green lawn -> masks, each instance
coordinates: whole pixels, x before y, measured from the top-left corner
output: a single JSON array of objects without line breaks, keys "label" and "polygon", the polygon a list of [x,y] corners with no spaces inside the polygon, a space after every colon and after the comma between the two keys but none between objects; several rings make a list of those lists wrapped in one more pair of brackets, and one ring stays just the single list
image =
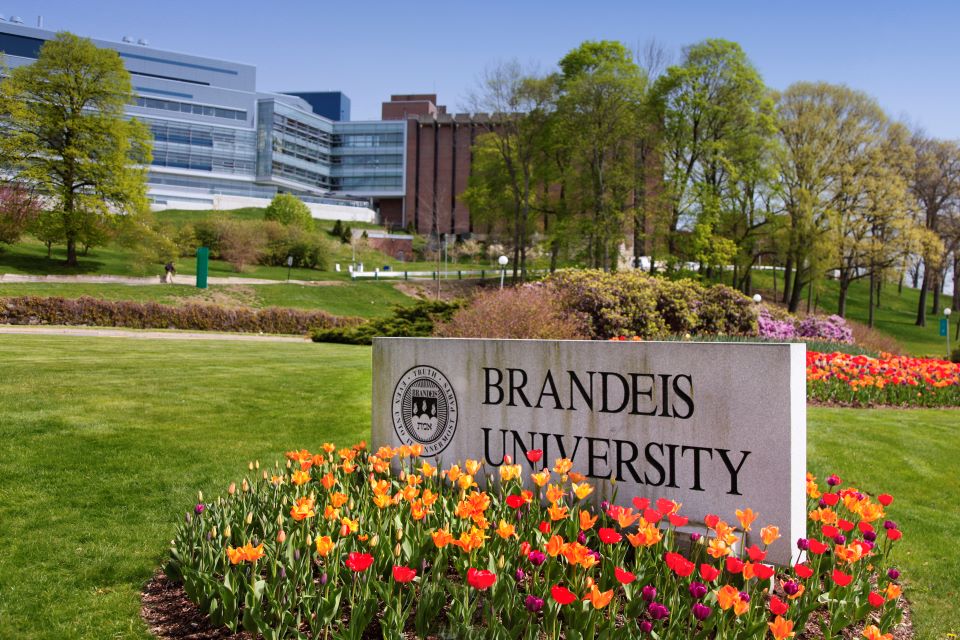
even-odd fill
[{"label": "green lawn", "polygon": [[[902,346],[906,352],[912,355],[934,355],[942,358],[946,352],[945,339],[939,336],[939,317],[934,317],[929,314],[932,295],[927,298],[927,327],[918,327],[914,324],[919,300],[919,291],[905,286],[902,293],[898,294],[896,283],[887,283],[881,293],[881,306],[875,310],[875,324],[877,329],[894,337]],[[867,323],[869,308],[869,285],[867,280],[859,280],[851,284],[847,301],[847,317],[863,324]],[[817,313],[834,314],[838,310],[838,282],[829,280],[824,283],[817,309]],[[772,273],[756,271],[754,275],[756,287],[772,291]],[[949,297],[941,297],[942,305],[949,306]],[[782,294],[783,278],[778,278],[778,288]],[[953,330],[960,317],[955,314]],[[805,298],[801,309],[806,309]]]},{"label": "green lawn", "polygon": [[214,285],[204,291],[191,286],[98,284],[78,283],[0,283],[0,297],[32,295],[74,298],[84,296],[113,300],[153,301],[170,304],[176,304],[191,300],[256,307],[274,306],[325,310],[335,315],[347,316],[376,317],[389,314],[392,305],[413,303],[413,299],[397,290],[391,282],[363,281],[348,281],[325,285],[278,284],[274,285]]},{"label": "green lawn", "polygon": [[[317,448],[325,439],[344,444],[369,436],[370,348],[317,344],[138,341],[78,337],[0,335],[0,539],[7,545],[0,557],[0,638],[148,638],[138,615],[140,588],[163,559],[176,520],[194,502],[197,488],[214,497],[245,471],[248,460],[270,463],[290,447]],[[960,442],[955,435],[956,411],[864,411],[815,409],[809,410],[809,454],[811,469],[820,476],[835,471],[847,482],[870,492],[889,491],[898,498],[889,512],[906,533],[899,558],[907,577],[919,639],[932,639],[960,631],[960,613],[955,605],[960,587],[960,561],[952,546],[960,519],[955,503],[960,484],[954,463],[960,456]]]}]

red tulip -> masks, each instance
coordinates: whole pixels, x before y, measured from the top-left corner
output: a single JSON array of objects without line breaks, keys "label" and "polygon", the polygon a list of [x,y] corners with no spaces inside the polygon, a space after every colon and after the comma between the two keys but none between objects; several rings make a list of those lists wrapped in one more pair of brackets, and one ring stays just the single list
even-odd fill
[{"label": "red tulip", "polygon": [[871,591],[868,596],[868,601],[871,606],[875,608],[878,608],[883,606],[885,602],[885,598],[881,595],[875,592]]},{"label": "red tulip", "polygon": [[393,568],[393,577],[396,582],[401,583],[406,583],[410,582],[415,578],[417,571],[408,567],[395,565]]},{"label": "red tulip", "polygon": [[635,497],[632,500],[633,505],[637,510],[641,512],[649,507],[651,501],[647,498]]},{"label": "red tulip", "polygon": [[794,570],[798,577],[804,579],[809,578],[813,575],[813,571],[810,567],[805,564],[798,564],[794,566]]},{"label": "red tulip", "polygon": [[706,581],[709,582],[716,580],[720,573],[720,571],[711,565],[704,563],[700,565],[699,572],[700,577]]},{"label": "red tulip", "polygon": [[491,587],[496,582],[496,575],[490,571],[484,570],[480,570],[473,568],[469,568],[467,574],[467,580],[469,585],[474,588],[480,590],[485,590]]},{"label": "red tulip", "polygon": [[363,553],[351,552],[345,561],[345,565],[350,569],[356,572],[363,572],[371,566],[374,560],[372,555]]},{"label": "red tulip", "polygon": [[789,605],[785,603],[776,596],[772,596],[769,602],[769,608],[771,612],[775,615],[783,615],[789,610]]},{"label": "red tulip", "polygon": [[809,550],[811,553],[819,555],[825,553],[829,547],[819,541],[814,539],[809,539]]},{"label": "red tulip", "polygon": [[726,561],[726,567],[727,571],[733,574],[738,574],[743,571],[744,563],[737,558],[732,556],[727,556]]},{"label": "red tulip", "polygon": [[897,529],[887,529],[886,534],[889,539],[893,541],[899,540],[902,536],[902,532]]},{"label": "red tulip", "polygon": [[506,498],[506,503],[510,508],[517,509],[521,507],[525,502],[524,498],[520,495],[511,495]]},{"label": "red tulip", "polygon": [[839,499],[839,495],[834,493],[827,493],[822,495],[822,498],[828,506],[834,506],[838,503]]},{"label": "red tulip", "polygon": [[543,450],[539,449],[534,449],[526,452],[526,457],[530,463],[535,463],[539,462],[542,458],[543,454]]},{"label": "red tulip", "polygon": [[598,531],[598,535],[601,541],[606,544],[614,544],[620,542],[623,537],[612,528],[600,528]]},{"label": "red tulip", "polygon": [[846,574],[842,572],[838,569],[834,569],[832,575],[832,579],[838,586],[843,587],[848,586],[854,577],[850,574]]},{"label": "red tulip", "polygon": [[577,596],[573,593],[564,587],[559,585],[554,585],[551,589],[551,596],[559,605],[567,605],[577,601]]},{"label": "red tulip", "polygon": [[668,517],[670,524],[675,527],[680,527],[685,526],[689,522],[688,518],[684,516],[680,516],[676,514],[670,514]]},{"label": "red tulip", "polygon": [[766,551],[762,550],[755,544],[746,549],[750,558],[752,562],[761,562],[765,559]]},{"label": "red tulip", "polygon": [[888,494],[880,494],[876,499],[884,506],[888,506],[892,503],[894,499],[892,495]]},{"label": "red tulip", "polygon": [[761,580],[767,580],[772,577],[774,573],[774,569],[771,565],[761,564],[754,564],[753,569],[754,575]]},{"label": "red tulip", "polygon": [[620,583],[625,585],[632,583],[636,579],[636,575],[620,568],[616,567],[614,572],[616,578]]}]

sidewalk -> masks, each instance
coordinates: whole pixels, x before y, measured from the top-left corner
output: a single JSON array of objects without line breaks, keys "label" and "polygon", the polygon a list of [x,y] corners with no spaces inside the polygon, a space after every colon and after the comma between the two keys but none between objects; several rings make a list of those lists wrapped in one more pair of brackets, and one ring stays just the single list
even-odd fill
[{"label": "sidewalk", "polygon": [[[139,277],[104,275],[40,275],[0,274],[0,283],[83,283],[137,285],[162,285],[161,276],[151,277]],[[287,280],[282,280],[236,277],[208,277],[208,285],[261,285],[288,284]],[[290,284],[317,286],[340,285],[345,283],[338,281],[317,281],[289,280]],[[176,275],[173,284],[195,286],[196,282],[194,275]]]},{"label": "sidewalk", "polygon": [[142,339],[204,340],[248,341],[310,343],[309,337],[275,335],[219,332],[179,331],[174,330],[166,331],[151,330],[72,327],[5,325],[0,325],[0,334],[45,335],[56,335]]}]

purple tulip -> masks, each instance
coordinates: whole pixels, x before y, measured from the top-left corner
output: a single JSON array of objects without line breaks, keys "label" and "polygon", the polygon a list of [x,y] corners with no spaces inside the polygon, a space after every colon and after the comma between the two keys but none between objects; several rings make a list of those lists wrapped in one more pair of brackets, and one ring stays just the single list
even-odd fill
[{"label": "purple tulip", "polygon": [[837,475],[833,474],[827,478],[827,484],[832,487],[841,484],[841,479]]},{"label": "purple tulip", "polygon": [[843,545],[846,541],[846,537],[841,534],[837,534],[833,539],[834,542],[839,545]]},{"label": "purple tulip", "polygon": [[748,593],[741,591],[738,595],[741,600],[746,603],[750,603],[750,597]]},{"label": "purple tulip", "polygon": [[658,621],[668,617],[670,613],[667,607],[659,603],[653,602],[648,605],[648,612],[653,620]]},{"label": "purple tulip", "polygon": [[528,553],[528,559],[532,565],[536,566],[540,566],[545,562],[546,558],[545,554],[538,550],[534,550]]},{"label": "purple tulip", "polygon": [[544,600],[535,596],[531,594],[526,596],[524,604],[526,608],[529,612],[534,613],[539,612],[544,606]]},{"label": "purple tulip", "polygon": [[205,509],[205,505],[203,503],[199,503],[195,506],[194,510],[195,514],[199,515],[203,513]]},{"label": "purple tulip", "polygon": [[884,528],[888,530],[897,528],[897,526],[896,522],[890,520],[886,520],[884,523]]},{"label": "purple tulip", "polygon": [[655,587],[651,585],[647,585],[642,588],[641,595],[642,599],[650,603],[651,603],[656,599],[657,591]]},{"label": "purple tulip", "polygon": [[796,594],[799,590],[799,586],[793,581],[788,581],[783,584],[783,589],[786,594],[791,596]]},{"label": "purple tulip", "polygon": [[822,508],[826,508],[828,505],[826,501],[822,498],[821,498],[818,503],[819,507]]},{"label": "purple tulip", "polygon": [[698,533],[692,533],[691,532],[690,537],[691,542],[695,543],[699,541],[702,536]]},{"label": "purple tulip", "polygon": [[691,612],[695,618],[700,621],[706,620],[711,614],[712,612],[711,608],[699,602],[698,602],[693,605]]},{"label": "purple tulip", "polygon": [[286,579],[286,574],[285,567],[281,565],[280,570],[280,574],[279,574],[281,579]]},{"label": "purple tulip", "polygon": [[866,540],[865,540],[861,543],[868,549],[866,550],[871,551],[874,547],[875,546],[873,542]]},{"label": "purple tulip", "polygon": [[799,538],[797,541],[797,548],[804,551],[809,550],[809,540],[805,538]]},{"label": "purple tulip", "polygon": [[601,511],[605,513],[609,510],[610,506],[610,503],[605,500],[600,503],[600,507]]},{"label": "purple tulip", "polygon": [[650,633],[652,629],[652,623],[646,620],[644,620],[639,623],[639,627],[642,633]]},{"label": "purple tulip", "polygon": [[708,591],[707,587],[703,584],[699,582],[692,582],[689,586],[689,591],[691,595],[694,599],[698,600],[704,597]]},{"label": "purple tulip", "polygon": [[580,531],[578,534],[577,538],[577,542],[582,545],[586,543],[586,537],[584,532]]},{"label": "purple tulip", "polygon": [[525,572],[522,569],[518,568],[515,574],[515,578],[517,582],[520,582],[524,580],[526,576]]},{"label": "purple tulip", "polygon": [[896,569],[894,568],[890,568],[887,573],[888,577],[892,580],[897,580],[900,576],[900,572]]},{"label": "purple tulip", "polygon": [[326,572],[325,572],[321,574],[320,579],[320,584],[322,585],[326,585],[328,580],[328,576]]},{"label": "purple tulip", "polygon": [[873,543],[876,539],[876,533],[873,531],[866,531],[863,535],[864,540]]}]

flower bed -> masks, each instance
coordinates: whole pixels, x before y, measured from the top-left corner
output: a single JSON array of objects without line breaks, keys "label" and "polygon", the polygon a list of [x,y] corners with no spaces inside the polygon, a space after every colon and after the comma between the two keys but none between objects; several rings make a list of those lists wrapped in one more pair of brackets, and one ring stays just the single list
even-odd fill
[{"label": "flower bed", "polygon": [[877,358],[861,355],[854,356],[837,352],[827,353],[808,351],[807,356],[807,386],[808,398],[816,401],[857,405],[885,405],[930,407],[947,406],[960,406],[960,365],[944,360],[898,356],[884,353]]},{"label": "flower bed", "polygon": [[873,499],[831,476],[822,490],[808,475],[809,538],[799,539],[795,566],[778,568],[764,562],[769,546],[791,544],[747,507],[729,515],[732,525],[717,515],[707,516],[705,525],[692,526],[673,500],[622,497],[623,507],[603,503],[595,510],[589,500],[595,489],[563,459],[546,469],[537,450],[528,453],[529,489],[523,483],[524,468],[508,461],[490,473],[476,460],[441,471],[418,458],[419,448],[382,449],[370,455],[363,444],[342,451],[327,443],[320,454],[288,452],[286,465],[263,470],[251,462],[250,476],[211,503],[201,500],[188,512],[173,541],[168,574],[182,581],[187,595],[218,624],[262,634],[264,638],[374,637],[399,638],[403,632],[489,638],[758,638],[770,635],[780,640],[799,634],[814,613],[825,638],[839,637],[841,630],[865,622],[864,637],[881,639],[899,620],[900,577],[889,556],[902,533],[884,514],[893,499],[885,494]]}]

